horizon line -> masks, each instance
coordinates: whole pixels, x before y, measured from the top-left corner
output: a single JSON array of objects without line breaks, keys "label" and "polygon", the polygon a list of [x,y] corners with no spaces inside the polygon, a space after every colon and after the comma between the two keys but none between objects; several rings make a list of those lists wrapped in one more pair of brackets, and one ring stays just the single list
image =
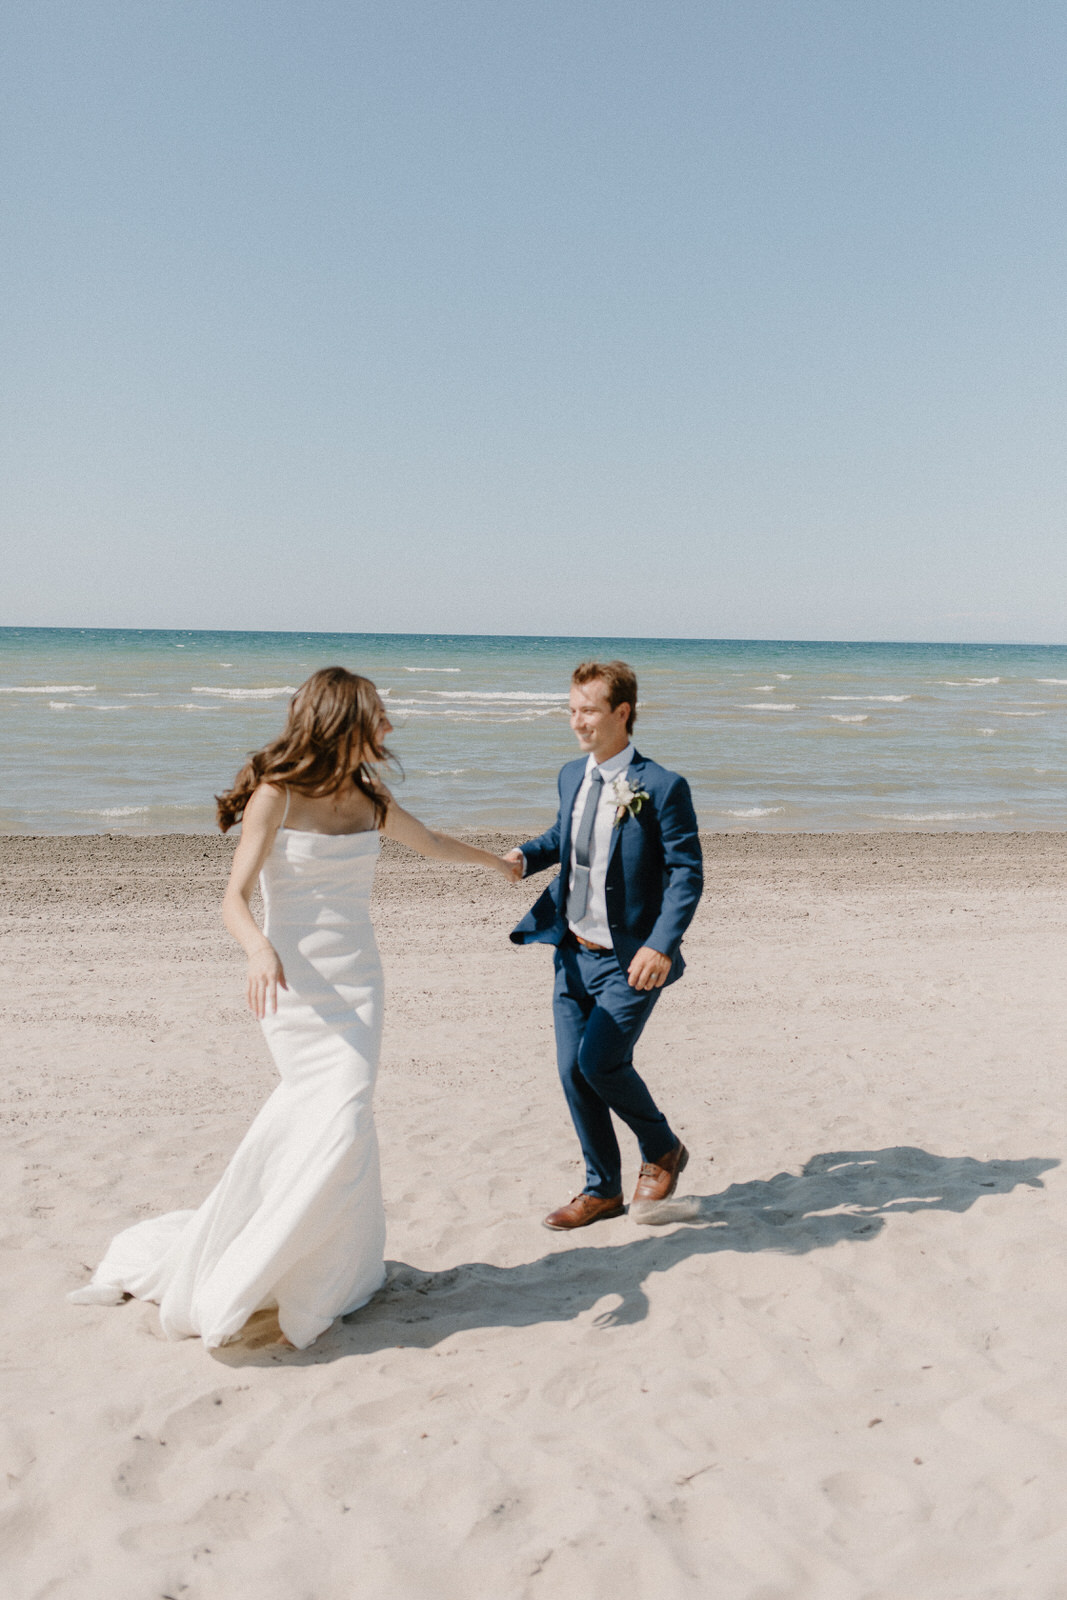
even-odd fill
[{"label": "horizon line", "polygon": [[0,634],[23,633],[117,633],[175,635],[266,635],[284,638],[422,639],[445,640],[537,640],[563,643],[629,641],[642,643],[739,645],[752,644],[783,645],[837,645],[957,648],[1009,648],[1058,649],[1067,647],[1067,641],[1048,642],[1023,639],[990,640],[982,639],[953,640],[885,638],[806,638],[771,635],[734,636],[597,633],[572,634],[434,631],[413,629],[397,630],[370,630],[195,627],[147,627],[132,625],[67,625],[20,623],[0,625]]}]

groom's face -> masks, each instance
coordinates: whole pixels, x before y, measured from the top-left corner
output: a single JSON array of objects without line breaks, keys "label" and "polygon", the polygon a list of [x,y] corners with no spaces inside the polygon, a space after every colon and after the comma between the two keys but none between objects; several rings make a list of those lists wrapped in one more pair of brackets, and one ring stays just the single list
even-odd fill
[{"label": "groom's face", "polygon": [[629,740],[626,725],[631,709],[625,701],[613,709],[610,704],[607,688],[602,679],[593,679],[583,685],[572,685],[570,693],[570,722],[582,751],[591,753],[598,764],[625,749]]}]

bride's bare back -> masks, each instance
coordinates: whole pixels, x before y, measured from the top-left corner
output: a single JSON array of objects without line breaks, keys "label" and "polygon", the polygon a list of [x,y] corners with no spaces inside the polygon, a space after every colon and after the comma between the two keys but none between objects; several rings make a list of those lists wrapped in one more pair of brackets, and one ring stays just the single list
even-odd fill
[{"label": "bride's bare back", "polygon": [[373,804],[364,793],[353,784],[330,795],[313,797],[292,789],[287,791],[288,809],[284,823],[286,829],[329,835],[338,835],[375,830],[377,826],[377,818]]}]

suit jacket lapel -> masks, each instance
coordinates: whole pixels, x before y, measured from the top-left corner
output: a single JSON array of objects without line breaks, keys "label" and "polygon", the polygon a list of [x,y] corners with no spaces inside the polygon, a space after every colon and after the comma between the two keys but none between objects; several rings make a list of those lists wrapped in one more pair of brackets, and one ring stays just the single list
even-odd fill
[{"label": "suit jacket lapel", "polygon": [[561,871],[565,878],[569,872],[571,842],[572,820],[575,799],[585,777],[585,766],[575,763],[576,771],[575,781],[571,784],[568,777],[568,782],[561,787],[561,810],[560,853]]},{"label": "suit jacket lapel", "polygon": [[[636,749],[633,760],[624,771],[622,775],[631,781],[631,787],[640,787],[640,775],[638,770],[644,763]],[[616,851],[623,831],[630,819],[627,819],[617,825],[613,825],[608,857],[608,864],[609,868]]]}]

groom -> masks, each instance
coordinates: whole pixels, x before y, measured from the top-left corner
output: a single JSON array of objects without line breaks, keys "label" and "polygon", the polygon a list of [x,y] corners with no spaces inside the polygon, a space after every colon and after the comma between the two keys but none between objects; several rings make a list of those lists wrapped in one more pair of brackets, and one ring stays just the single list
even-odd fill
[{"label": "groom", "polygon": [[635,1133],[643,1162],[633,1200],[636,1206],[671,1196],[689,1157],[633,1065],[633,1050],[663,987],[683,975],[680,941],[694,914],[702,889],[702,857],[689,787],[683,778],[638,755],[631,741],[637,702],[637,679],[627,663],[591,661],[574,670],[570,694],[570,722],[584,756],[565,765],[558,778],[560,809],[552,828],[509,854],[527,876],[561,863],[563,869],[511,934],[513,943],[545,942],[556,946],[553,1010],[560,1077],[586,1164],[584,1191],[543,1219],[550,1230],[569,1230],[624,1213],[620,1152],[612,1122],[612,1112]]}]

